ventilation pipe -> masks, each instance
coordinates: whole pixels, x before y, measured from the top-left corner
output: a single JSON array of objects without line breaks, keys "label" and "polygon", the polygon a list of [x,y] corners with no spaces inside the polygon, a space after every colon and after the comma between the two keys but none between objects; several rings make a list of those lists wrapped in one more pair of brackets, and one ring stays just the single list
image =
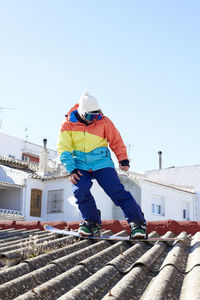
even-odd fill
[{"label": "ventilation pipe", "polygon": [[43,139],[44,150],[47,151],[47,139]]},{"label": "ventilation pipe", "polygon": [[162,169],[162,151],[160,151],[158,152],[159,158],[159,169]]}]

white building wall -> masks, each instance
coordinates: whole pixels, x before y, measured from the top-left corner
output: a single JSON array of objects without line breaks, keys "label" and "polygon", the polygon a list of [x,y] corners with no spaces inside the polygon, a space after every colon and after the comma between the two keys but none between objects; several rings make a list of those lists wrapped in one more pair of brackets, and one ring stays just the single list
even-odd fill
[{"label": "white building wall", "polygon": [[108,219],[112,219],[112,205],[113,207],[112,201],[103,190],[99,185],[96,180],[93,181],[93,185],[91,191],[91,192],[95,199],[98,210],[99,208],[101,212],[101,218],[105,220]]},{"label": "white building wall", "polygon": [[[3,155],[9,157],[9,155],[15,156],[13,157],[16,159],[21,160],[22,158],[22,152],[26,151],[30,151],[30,153],[34,154],[38,156],[39,156],[40,152],[43,147],[43,145],[41,146],[24,140],[19,138],[8,135],[4,133],[0,132],[0,155]],[[53,150],[49,149],[48,148],[49,154],[49,158],[51,159],[55,159],[57,156],[57,152]]]},{"label": "white building wall", "polygon": [[[62,178],[64,179],[47,181],[43,182],[42,205],[42,217],[43,221],[59,221],[63,220],[67,222],[74,221],[78,221],[83,219],[76,203],[76,199],[74,198],[70,181],[66,178]],[[111,200],[105,193],[94,179],[93,184],[91,192],[94,196],[97,206],[97,208],[101,210],[102,219],[112,219],[112,213],[113,205]],[[59,189],[64,189],[64,194],[63,213],[47,213],[47,207],[48,191],[61,190]],[[29,188],[29,199],[31,192]],[[34,188],[38,188],[34,183]],[[30,217],[31,219],[34,217]],[[29,207],[30,209],[30,202]]]},{"label": "white building wall", "polygon": [[[25,220],[30,220],[51,221],[65,221],[67,222],[81,220],[82,218],[77,206],[75,202],[72,191],[71,184],[67,178],[56,180],[42,181],[29,178],[26,185],[26,201],[24,210],[25,212]],[[48,193],[49,191],[62,190],[64,190],[63,212],[59,213],[47,213],[47,207]],[[41,214],[41,218],[35,217],[30,216],[31,189],[38,189],[42,190],[42,197]]]},{"label": "white building wall", "polygon": [[200,220],[200,191],[199,189],[196,193],[196,208],[195,206],[196,218],[198,220]]},{"label": "white building wall", "polygon": [[12,168],[6,166],[0,165],[0,181],[6,182],[8,183],[20,185],[24,185],[24,181],[28,174],[27,172]]},{"label": "white building wall", "polygon": [[14,185],[14,184],[19,185],[23,186],[22,187],[5,186],[1,187],[0,188],[0,208],[15,210],[23,211],[23,198],[24,200],[23,193],[23,188],[24,182],[25,184],[25,179],[28,175],[26,172],[0,165],[0,180],[1,182],[5,182]]},{"label": "white building wall", "polygon": [[148,171],[145,174],[146,178],[153,181],[157,181],[162,182],[166,184],[173,185],[171,184],[182,186],[191,187],[195,189],[196,191],[200,191],[200,165],[193,165],[195,166],[178,167],[158,170]]},{"label": "white building wall", "polygon": [[[53,180],[42,182],[38,180],[29,179],[27,184],[26,199],[26,219],[29,220],[56,221],[64,221],[68,222],[73,221],[78,221],[82,219],[82,217],[74,198],[72,191],[71,184],[67,178],[65,178],[58,180]],[[141,203],[141,207],[147,221],[154,220],[171,219],[182,220],[182,211],[185,203],[188,203],[189,207],[190,219],[195,220],[196,218],[194,214],[195,206],[195,195],[193,194],[184,192],[143,181],[140,183],[141,187],[127,177],[123,177],[123,183],[126,189],[130,191],[134,196],[139,204]],[[120,208],[115,206],[110,198],[105,193],[94,179],[91,191],[94,196],[97,206],[97,208],[101,210],[101,215],[104,220],[113,218],[118,219],[124,219],[124,215]],[[63,213],[47,213],[47,207],[48,191],[62,190],[64,190],[64,194]],[[42,203],[41,218],[34,217],[30,217],[30,210],[31,188],[37,188],[42,190]],[[165,216],[151,214],[152,197],[156,195],[157,196],[163,197],[165,201]],[[138,202],[138,197],[141,197]]]},{"label": "white building wall", "polygon": [[[45,200],[44,204],[45,212],[44,217],[45,215],[45,220],[50,221],[60,221],[62,220],[68,222],[70,221],[81,220],[81,218],[80,213],[74,199],[72,191],[71,184],[67,178],[62,178],[64,179],[47,181],[45,183]],[[47,207],[48,191],[62,190],[63,189],[64,191],[63,213],[47,213]]]},{"label": "white building wall", "polygon": [[200,165],[193,165],[195,166],[190,166],[180,167],[165,169],[149,171],[146,172],[145,175],[146,178],[153,181],[157,181],[170,185],[176,185],[184,187],[192,188],[196,193],[196,219],[200,221]]},{"label": "white building wall", "polygon": [[[51,180],[43,181],[34,179],[27,177],[28,173],[3,166],[0,169],[0,172],[3,178],[7,182],[20,184],[24,184],[25,187],[14,189],[9,188],[9,194],[2,189],[0,192],[0,199],[3,199],[2,205],[7,204],[4,208],[22,210],[22,214],[25,216],[25,220],[56,221],[61,221],[63,220],[67,222],[74,221],[78,221],[82,219],[80,212],[73,196],[71,184],[67,178],[63,178],[55,180]],[[147,220],[173,219],[177,220],[181,220],[183,207],[189,207],[190,217],[191,220],[196,220],[199,218],[195,214],[199,207],[194,194],[183,192],[178,190],[147,182],[140,179],[140,181],[134,181],[127,176],[119,174],[121,182],[125,185],[126,190],[130,191],[142,209]],[[105,193],[94,179],[91,191],[96,201],[97,206],[101,211],[102,219],[123,219],[124,217],[123,213],[120,208],[115,206],[110,198]],[[63,212],[59,213],[47,213],[47,207],[48,191],[63,190],[64,190],[64,194]],[[31,189],[38,189],[42,190],[42,194],[41,217],[31,217],[30,213]],[[151,214],[152,195],[163,197],[165,200],[165,216]]]},{"label": "white building wall", "polygon": [[[186,202],[189,207],[189,220],[196,220],[195,211],[195,203],[196,199],[194,194],[184,192],[174,189],[143,181],[141,185],[142,191],[142,203],[141,207],[147,221],[159,220],[170,219],[179,220],[183,220],[183,209]],[[162,197],[164,200],[165,212],[164,216],[160,215],[152,214],[152,200],[154,196]]]},{"label": "white building wall", "polygon": [[21,151],[24,146],[24,144],[23,140],[19,139],[15,137],[12,137],[1,132],[0,133],[0,155],[4,155],[8,157],[9,155],[13,155],[16,159],[21,159],[21,155],[22,151]]},{"label": "white building wall", "polygon": [[[24,205],[24,209],[25,219],[28,220],[53,221],[66,221],[66,222],[83,220],[77,205],[75,202],[76,201],[73,195],[72,190],[71,184],[67,178],[65,178],[58,180],[51,180],[42,182],[38,180],[34,180],[30,178],[27,179],[25,196],[26,197],[26,201]],[[101,210],[102,219],[113,219],[113,205],[112,201],[105,193],[94,179],[91,191],[94,196],[97,206],[97,208]],[[48,191],[62,190],[60,189],[64,189],[64,194],[63,213],[47,213],[47,207]],[[41,218],[35,217],[31,217],[30,213],[31,189],[42,189],[42,199]]]},{"label": "white building wall", "polygon": [[[102,220],[111,219],[116,219],[120,220],[125,219],[124,214],[120,207],[116,206],[111,199],[104,191],[99,185],[96,180],[93,180],[93,185],[91,189],[91,193],[92,193],[95,199],[97,206],[97,208],[101,210],[101,216]],[[130,192],[134,197],[136,201],[140,206],[141,203],[141,189],[139,183],[132,180],[126,175],[124,174],[119,174],[120,182],[124,185],[126,190]]]}]

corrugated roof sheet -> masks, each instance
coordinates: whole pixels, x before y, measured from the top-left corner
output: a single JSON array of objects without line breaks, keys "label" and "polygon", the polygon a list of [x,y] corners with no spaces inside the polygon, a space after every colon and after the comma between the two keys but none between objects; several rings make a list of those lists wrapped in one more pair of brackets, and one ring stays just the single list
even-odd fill
[{"label": "corrugated roof sheet", "polygon": [[[196,231],[192,235],[182,231],[178,236],[187,238],[186,242],[139,242],[135,243],[107,241],[79,240],[70,236],[54,235],[34,227],[42,225],[34,222],[31,230],[31,222],[24,222],[24,228],[15,229],[9,228],[0,230],[0,299],[21,299],[25,300],[30,299],[79,299],[102,299],[106,300],[115,299],[138,299],[142,300],[179,299],[183,300],[190,299],[195,300],[200,299],[200,233],[196,222]],[[174,226],[177,222],[170,220],[163,222],[163,229],[165,225],[165,236],[170,237],[177,236],[167,227]],[[106,221],[103,226],[106,234],[114,234],[107,227],[119,229],[120,222]],[[150,236],[158,236],[157,232],[151,230],[155,224],[149,224]],[[122,227],[120,232],[116,235],[125,235],[129,233]],[[189,223],[179,225],[182,229],[189,228]],[[62,222],[56,226],[62,228],[66,223]],[[158,223],[158,233],[161,232],[161,223]],[[74,227],[78,225],[74,223],[67,225]],[[194,231],[194,223],[190,224]],[[16,228],[17,222],[13,224]]]}]

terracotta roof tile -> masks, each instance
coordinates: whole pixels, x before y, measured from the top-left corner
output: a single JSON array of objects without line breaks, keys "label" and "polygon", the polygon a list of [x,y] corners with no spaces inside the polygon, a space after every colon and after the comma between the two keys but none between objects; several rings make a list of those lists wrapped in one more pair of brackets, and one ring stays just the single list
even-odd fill
[{"label": "terracotta roof tile", "polygon": [[[27,173],[29,173],[29,178],[37,179],[43,181],[54,180],[58,180],[63,178],[67,178],[69,176],[67,173],[67,172],[58,173],[58,170],[56,169],[51,169],[49,170],[47,175],[43,175],[39,174],[39,168],[38,164],[29,162],[25,162],[21,160],[14,159],[4,156],[0,155],[0,165],[4,165],[5,166],[23,171],[24,171]],[[2,184],[8,184],[7,182],[3,182],[2,180]],[[17,185],[15,186],[19,186],[21,185]]]},{"label": "terracotta roof tile", "polygon": [[10,167],[15,168],[22,170],[28,171],[37,171],[38,169],[38,165],[33,163],[23,162],[25,161],[15,159],[0,155],[0,164],[3,165]]}]

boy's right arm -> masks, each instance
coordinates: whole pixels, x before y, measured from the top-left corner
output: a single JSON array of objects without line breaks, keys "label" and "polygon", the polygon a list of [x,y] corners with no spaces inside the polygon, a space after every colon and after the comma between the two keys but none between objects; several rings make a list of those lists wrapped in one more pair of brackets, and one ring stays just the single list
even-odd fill
[{"label": "boy's right arm", "polygon": [[58,136],[57,150],[60,157],[60,160],[65,167],[68,173],[70,174],[76,167],[74,160],[72,156],[72,150],[73,152],[72,143],[71,131],[69,130],[67,122],[64,122],[61,126],[59,137]]}]

